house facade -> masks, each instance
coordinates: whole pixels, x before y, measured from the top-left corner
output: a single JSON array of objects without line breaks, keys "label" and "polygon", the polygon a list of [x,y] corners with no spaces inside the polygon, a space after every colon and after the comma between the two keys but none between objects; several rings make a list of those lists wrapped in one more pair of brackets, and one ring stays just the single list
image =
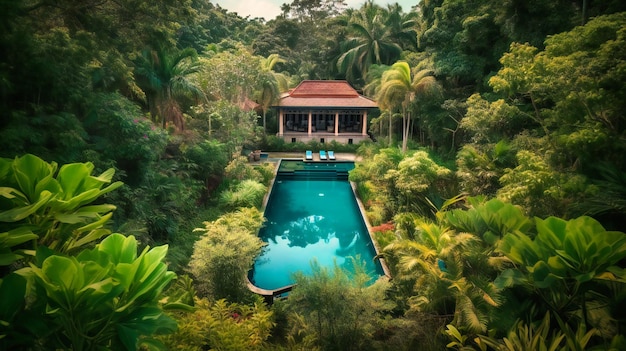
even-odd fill
[{"label": "house facade", "polygon": [[356,143],[368,139],[367,128],[368,111],[378,108],[376,102],[361,95],[345,81],[306,80],[302,82],[294,89],[283,95],[275,107],[278,111],[278,136],[287,142],[302,142],[317,141],[321,143],[329,142],[333,140],[342,143]]}]

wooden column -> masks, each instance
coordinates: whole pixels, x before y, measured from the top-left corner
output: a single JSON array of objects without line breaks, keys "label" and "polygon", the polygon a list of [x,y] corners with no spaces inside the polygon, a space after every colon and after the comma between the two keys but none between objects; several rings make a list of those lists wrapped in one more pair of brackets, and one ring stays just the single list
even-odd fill
[{"label": "wooden column", "polygon": [[335,136],[338,136],[339,130],[339,114],[338,110],[335,114],[334,128],[334,132]]},{"label": "wooden column", "polygon": [[312,111],[310,110],[308,114],[308,135],[310,138],[312,131]]},{"label": "wooden column", "polygon": [[367,110],[364,110],[364,112],[362,118],[362,135],[367,135]]},{"label": "wooden column", "polygon": [[282,137],[284,134],[284,121],[283,108],[279,109],[279,127],[278,136]]}]

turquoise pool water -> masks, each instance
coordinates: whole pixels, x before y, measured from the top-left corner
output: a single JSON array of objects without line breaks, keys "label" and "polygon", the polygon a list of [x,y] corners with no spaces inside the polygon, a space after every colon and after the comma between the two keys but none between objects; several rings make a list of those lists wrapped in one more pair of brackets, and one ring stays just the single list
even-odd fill
[{"label": "turquoise pool water", "polygon": [[249,276],[251,282],[259,288],[273,290],[293,284],[292,274],[300,270],[306,274],[311,273],[311,261],[315,259],[321,266],[332,268],[335,262],[346,269],[352,270],[350,258],[358,256],[364,261],[373,281],[384,273],[379,262],[373,260],[376,253],[347,177],[347,172],[354,167],[353,163],[324,163],[316,162],[285,165],[283,160],[276,179],[265,211],[266,223],[259,233],[260,238],[268,244],[257,259]]}]

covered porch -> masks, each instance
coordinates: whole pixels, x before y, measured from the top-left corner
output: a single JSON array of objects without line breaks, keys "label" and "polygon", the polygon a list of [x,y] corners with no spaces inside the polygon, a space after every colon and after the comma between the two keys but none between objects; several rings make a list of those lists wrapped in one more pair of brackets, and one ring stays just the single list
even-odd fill
[{"label": "covered porch", "polygon": [[367,110],[313,110],[279,109],[279,131],[278,136],[289,142],[300,142],[317,141],[322,143],[332,140],[343,143],[356,143],[369,138],[367,131]]}]

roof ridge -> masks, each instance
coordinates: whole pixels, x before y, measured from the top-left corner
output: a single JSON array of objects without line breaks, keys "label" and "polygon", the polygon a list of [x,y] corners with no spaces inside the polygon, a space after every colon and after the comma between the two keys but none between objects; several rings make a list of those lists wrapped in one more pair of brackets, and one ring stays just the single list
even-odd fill
[{"label": "roof ridge", "polygon": [[290,96],[303,98],[308,97],[357,97],[361,95],[345,80],[304,80],[295,88],[289,93]]}]

